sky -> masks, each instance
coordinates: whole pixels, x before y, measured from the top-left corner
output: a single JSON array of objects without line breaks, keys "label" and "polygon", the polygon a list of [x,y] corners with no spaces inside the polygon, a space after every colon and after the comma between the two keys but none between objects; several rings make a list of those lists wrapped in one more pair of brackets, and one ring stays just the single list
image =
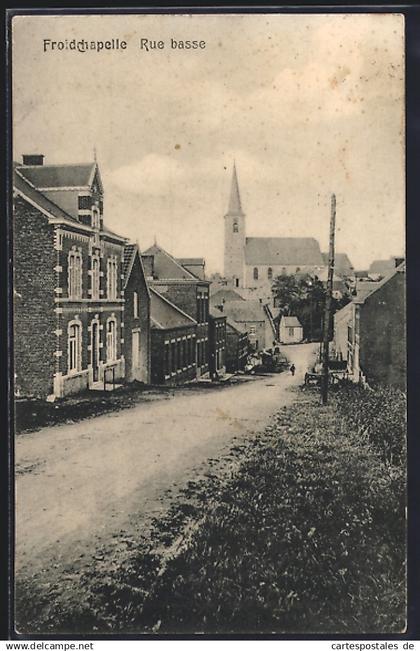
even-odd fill
[{"label": "sky", "polygon": [[[405,229],[404,114],[404,18],[397,14],[238,14],[232,15],[177,15],[21,16],[13,18],[12,47],[13,156],[18,161],[24,153],[44,153],[46,164],[92,162],[95,150],[105,190],[104,215],[107,226],[147,248],[155,241],[177,257],[205,257],[207,272],[223,271],[223,217],[227,210],[233,160],[236,164],[248,236],[315,237],[324,251],[328,246],[330,193],[337,194],[336,250],[347,253],[356,269],[367,268],[372,261],[404,253]],[[69,50],[44,50],[44,39],[56,40],[127,40],[127,49],[80,52]],[[205,40],[205,49],[185,50],[171,49],[171,40]],[[140,38],[164,40],[164,48],[146,51],[139,48]]]}]

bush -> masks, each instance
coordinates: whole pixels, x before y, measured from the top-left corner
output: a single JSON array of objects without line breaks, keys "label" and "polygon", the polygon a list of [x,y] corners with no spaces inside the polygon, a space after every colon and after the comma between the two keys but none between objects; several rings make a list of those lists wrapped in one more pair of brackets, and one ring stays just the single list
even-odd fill
[{"label": "bush", "polygon": [[406,397],[403,392],[392,387],[380,387],[370,390],[350,383],[338,391],[335,397],[339,412],[344,417],[347,426],[353,429],[359,435],[365,435],[374,446],[379,450],[384,461],[393,465],[405,466],[406,454]]}]

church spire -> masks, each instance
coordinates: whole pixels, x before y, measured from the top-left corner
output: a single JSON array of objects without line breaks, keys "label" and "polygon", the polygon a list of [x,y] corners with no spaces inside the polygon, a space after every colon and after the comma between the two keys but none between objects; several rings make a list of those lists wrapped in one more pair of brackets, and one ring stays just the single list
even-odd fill
[{"label": "church spire", "polygon": [[238,181],[235,161],[234,160],[233,169],[230,196],[228,210],[228,214],[235,215],[233,214],[242,215],[243,213],[241,203]]}]

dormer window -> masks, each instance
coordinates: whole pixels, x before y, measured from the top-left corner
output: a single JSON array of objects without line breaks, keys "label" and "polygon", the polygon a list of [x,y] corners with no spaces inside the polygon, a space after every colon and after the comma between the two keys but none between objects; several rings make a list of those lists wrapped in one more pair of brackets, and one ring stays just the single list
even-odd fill
[{"label": "dormer window", "polygon": [[239,229],[238,222],[234,221],[233,224],[233,231],[234,233],[238,233]]}]

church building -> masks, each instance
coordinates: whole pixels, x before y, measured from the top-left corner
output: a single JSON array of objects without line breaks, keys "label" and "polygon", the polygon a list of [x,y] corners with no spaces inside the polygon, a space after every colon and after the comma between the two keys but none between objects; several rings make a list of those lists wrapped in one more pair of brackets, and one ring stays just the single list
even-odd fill
[{"label": "church building", "polygon": [[224,217],[225,223],[224,250],[224,275],[229,284],[242,289],[265,290],[271,295],[271,286],[274,279],[280,274],[305,273],[317,274],[327,268],[317,240],[310,237],[246,237],[246,221],[241,202],[236,166],[234,164],[228,210]]}]

